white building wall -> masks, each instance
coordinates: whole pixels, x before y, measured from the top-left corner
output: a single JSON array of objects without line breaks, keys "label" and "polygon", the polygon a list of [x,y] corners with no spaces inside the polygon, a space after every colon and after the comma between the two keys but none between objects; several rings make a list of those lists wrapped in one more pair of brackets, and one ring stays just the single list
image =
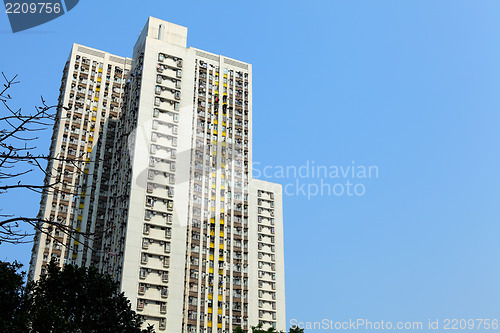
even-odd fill
[{"label": "white building wall", "polygon": [[[104,91],[108,66],[111,66],[111,80],[113,80],[115,68],[120,68],[124,76],[130,65],[131,59],[117,56],[78,44],[74,44],[65,67],[61,85],[60,104],[66,107],[71,106],[69,110],[58,108],[58,121],[52,140],[50,156],[66,158],[66,162],[56,161],[50,162],[47,169],[54,177],[45,179],[45,183],[56,183],[59,171],[54,171],[61,167],[61,174],[68,172],[61,183],[51,188],[47,193],[42,196],[39,217],[43,219],[56,221],[64,224],[65,228],[72,227],[84,232],[89,232],[93,230],[91,226],[87,226],[87,216],[90,203],[89,198],[84,199],[85,204],[80,205],[81,191],[74,191],[84,178],[77,169],[85,169],[88,174],[92,175],[98,171],[94,169],[95,156],[92,152],[99,138],[99,133],[101,129],[101,121],[105,121],[110,115],[112,111],[119,115],[119,110],[114,110],[110,107],[111,101],[111,94],[104,96]],[[53,259],[61,266],[65,263],[73,263],[81,265],[84,252],[90,253],[88,248],[83,247],[84,239],[73,234],[70,239],[67,232],[63,232],[54,227],[49,237],[46,233],[37,232],[35,239],[30,266],[29,279],[37,279],[43,273],[48,262]],[[60,192],[58,196],[53,195],[56,188]],[[94,181],[93,177],[88,176],[90,184]],[[108,107],[102,106],[105,100]],[[88,245],[92,249],[92,241]],[[68,193],[63,197],[64,192]]]},{"label": "white building wall", "polygon": [[[184,271],[186,248],[186,227],[188,203],[188,194],[192,121],[193,68],[189,50],[179,43],[186,40],[186,29],[151,17],[134,49],[134,54],[144,53],[141,82],[139,111],[133,151],[131,196],[124,259],[122,289],[131,300],[132,304],[136,304],[138,299],[145,299],[147,303],[141,312],[152,324],[161,329],[158,318],[167,318],[165,329],[172,332],[180,332],[182,321],[182,306],[184,298]],[[147,184],[158,180],[174,188],[171,238],[159,237],[161,241],[169,242],[171,249],[169,254],[163,254],[170,259],[169,267],[161,270],[168,273],[168,283],[161,282],[153,277],[148,276],[144,281],[139,281],[139,267],[147,269],[156,266],[152,263],[141,264],[141,253],[155,253],[142,249],[144,221],[146,197],[153,195],[147,191]],[[174,121],[171,115],[162,112],[154,117],[154,109],[174,111],[174,107],[168,102],[161,102],[160,106],[155,105],[155,98],[166,98],[176,100],[170,90],[162,91],[159,95],[154,92],[157,85],[157,65],[166,64],[172,67],[178,67],[171,57],[182,59],[181,78],[172,70],[168,75],[181,81],[181,88],[174,91],[180,91],[179,107],[175,112],[179,119]],[[175,161],[175,171],[168,173],[175,176],[174,184],[161,175],[152,180],[148,178],[148,174],[150,157],[167,159]],[[138,294],[139,283],[155,282],[160,285],[168,286],[168,299],[163,299],[158,292],[143,296]],[[171,159],[172,152],[159,149],[153,154],[150,147],[161,143],[157,141],[152,142],[153,132],[178,138],[175,146],[171,140],[163,140],[161,146],[175,151],[175,159]],[[166,302],[166,314],[161,312],[155,302]],[[162,40],[157,39],[160,25],[164,26],[165,32]],[[157,61],[159,54],[165,54],[163,62]],[[161,85],[166,87],[171,84],[165,78]],[[173,134],[173,125],[177,128],[177,134]],[[160,123],[154,130],[156,122]],[[148,239],[154,238],[149,234]]]},{"label": "white building wall", "polygon": [[250,297],[250,321],[262,324],[264,329],[272,326],[279,330],[286,331],[284,257],[283,228],[282,185],[256,179],[252,179],[250,183],[250,232],[252,236],[250,242],[251,264],[250,286],[252,297]]},{"label": "white building wall", "polygon": [[[102,247],[101,269],[116,278],[135,309],[158,330],[166,330],[173,333],[231,333],[238,325],[247,330],[260,323],[285,331],[285,308],[281,185],[251,179],[252,143],[252,65],[194,48],[186,48],[187,28],[150,17],[134,47],[127,104],[117,132],[112,179],[115,183],[109,193],[115,197],[108,201],[106,237]],[[79,214],[86,222],[89,211],[86,203]],[[201,178],[194,167],[199,159],[202,164]],[[88,266],[89,260],[84,261],[76,252],[75,261]],[[273,222],[258,219],[272,212]],[[196,195],[193,189],[199,182],[204,189]],[[199,246],[199,252],[191,252],[193,246]],[[200,209],[201,216],[196,218],[195,209]],[[190,271],[196,271],[196,278],[190,277]],[[267,252],[258,247],[270,247]],[[95,223],[95,210],[91,220]]]}]

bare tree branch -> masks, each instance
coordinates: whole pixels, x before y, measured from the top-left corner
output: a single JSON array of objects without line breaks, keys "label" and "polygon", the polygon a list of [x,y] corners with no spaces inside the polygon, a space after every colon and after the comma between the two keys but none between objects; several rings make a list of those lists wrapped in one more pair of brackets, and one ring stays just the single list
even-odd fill
[{"label": "bare tree branch", "polygon": [[[21,109],[16,110],[9,104],[14,100],[8,92],[19,83],[16,75],[9,79],[2,71],[4,83],[0,91],[0,106],[2,110],[0,114],[0,195],[15,191],[32,191],[45,195],[53,194],[57,195],[61,194],[75,197],[80,195],[80,186],[77,181],[73,184],[73,175],[83,175],[85,166],[98,160],[90,160],[83,153],[79,156],[55,156],[39,154],[36,151],[40,133],[52,129],[57,122],[62,120],[58,118],[63,111],[71,108],[60,105],[47,105],[45,101],[41,96],[41,105],[34,108],[33,112],[26,112]],[[58,233],[66,234],[66,239],[89,241],[93,237],[93,233],[83,232],[72,225],[72,221],[63,220],[55,221],[43,217],[44,212],[40,212],[36,218],[1,212],[0,217],[0,243],[20,244],[32,242],[34,233],[38,232],[45,235],[49,239],[64,246],[59,238]],[[35,172],[44,176],[45,180],[38,183],[28,183],[26,176]],[[65,211],[70,217],[71,201]],[[72,167],[62,169],[61,164]],[[27,225],[33,232],[26,231]],[[65,179],[72,182],[69,185]],[[89,250],[85,246],[83,251]]]}]

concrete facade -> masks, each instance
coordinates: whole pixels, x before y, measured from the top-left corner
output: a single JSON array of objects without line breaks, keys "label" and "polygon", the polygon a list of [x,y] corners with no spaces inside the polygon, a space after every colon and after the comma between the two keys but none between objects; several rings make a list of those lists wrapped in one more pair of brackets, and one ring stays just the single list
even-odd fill
[{"label": "concrete facade", "polygon": [[[120,88],[120,115],[115,118],[103,113],[103,129],[98,141],[89,152],[91,158],[87,173],[76,175],[81,183],[80,191],[74,195],[71,220],[74,226],[92,233],[93,237],[83,240],[77,235],[63,239],[63,244],[71,244],[63,256],[65,263],[98,267],[120,282],[121,289],[146,321],[160,331],[222,333],[231,332],[239,326],[246,330],[259,324],[281,330],[286,330],[285,312],[282,196],[281,185],[252,179],[252,65],[187,46],[187,28],[150,17],[134,47],[132,60],[123,58],[126,74]],[[43,273],[43,235],[37,235],[31,269],[33,279]],[[72,52],[63,81],[63,105],[68,104],[67,87],[70,82],[76,54]],[[55,137],[59,141],[64,124],[60,123],[55,130]],[[45,203],[43,211],[46,217],[50,212]],[[104,108],[97,100],[97,113]]]}]

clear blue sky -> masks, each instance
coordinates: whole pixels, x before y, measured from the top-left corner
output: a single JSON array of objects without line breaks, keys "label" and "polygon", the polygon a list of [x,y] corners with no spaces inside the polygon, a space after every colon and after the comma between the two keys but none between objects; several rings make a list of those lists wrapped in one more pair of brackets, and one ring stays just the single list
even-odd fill
[{"label": "clear blue sky", "polygon": [[[30,108],[42,94],[49,102],[56,103],[62,70],[73,42],[129,57],[133,46],[149,15],[189,27],[188,45],[253,63],[253,159],[262,166],[300,166],[313,161],[318,166],[376,165],[379,178],[352,180],[364,184],[367,192],[362,196],[316,196],[290,195],[284,197],[287,320],[314,321],[323,319],[342,320],[365,318],[374,321],[426,321],[430,318],[500,318],[500,2],[496,1],[354,0],[350,1],[82,1],[69,13],[42,26],[12,35],[5,13],[0,20],[0,70],[9,75],[18,74],[22,84],[13,91],[18,107]],[[1,196],[0,208],[36,215],[39,196],[19,193],[15,196]],[[28,265],[31,246],[0,245],[0,260],[19,260]],[[296,183],[294,178],[273,179],[283,185]],[[45,138],[41,151],[48,152],[50,132]],[[299,179],[304,184],[317,184],[321,179]],[[330,183],[345,182],[345,179],[324,179]]]}]

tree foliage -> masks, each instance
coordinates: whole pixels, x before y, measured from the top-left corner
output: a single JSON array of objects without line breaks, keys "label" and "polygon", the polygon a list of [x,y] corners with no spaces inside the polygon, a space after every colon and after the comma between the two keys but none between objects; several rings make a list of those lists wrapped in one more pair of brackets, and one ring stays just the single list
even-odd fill
[{"label": "tree foliage", "polygon": [[133,311],[130,303],[123,293],[118,292],[118,283],[113,281],[110,276],[101,274],[94,268],[79,268],[68,265],[62,269],[52,263],[48,267],[48,273],[35,282],[28,283],[27,287],[23,287],[23,274],[17,272],[20,266],[14,266],[4,262],[0,267],[1,297],[11,297],[9,302],[2,302],[2,322],[0,327],[2,332],[62,332],[66,333],[87,332],[140,333],[153,332],[152,326],[141,331],[141,317]]},{"label": "tree foliage", "polygon": [[24,283],[25,273],[20,271],[22,265],[16,262],[11,263],[5,262],[0,262],[0,332],[27,332],[26,320],[25,301],[25,290]]},{"label": "tree foliage", "polygon": [[252,328],[252,333],[283,333],[285,332],[278,331],[273,327],[272,326],[270,327],[266,330],[263,329],[263,325],[262,324],[258,324],[260,325],[250,327]]},{"label": "tree foliage", "polygon": [[301,328],[295,325],[291,327],[290,326],[289,333],[304,333],[304,328]]},{"label": "tree foliage", "polygon": [[[277,331],[274,327],[270,327],[266,329],[263,329],[263,325],[261,324],[256,325],[258,326],[253,326],[251,327],[252,333],[285,333],[282,331]],[[289,333],[304,333],[304,329],[297,326],[293,326],[289,328]],[[239,326],[233,330],[233,333],[246,333],[246,331]]]}]

